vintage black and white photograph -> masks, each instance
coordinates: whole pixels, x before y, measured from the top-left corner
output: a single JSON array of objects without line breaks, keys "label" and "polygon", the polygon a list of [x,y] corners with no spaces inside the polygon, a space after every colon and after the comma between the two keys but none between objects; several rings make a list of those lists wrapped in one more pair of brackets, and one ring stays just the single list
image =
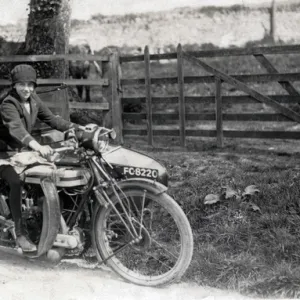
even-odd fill
[{"label": "vintage black and white photograph", "polygon": [[15,0],[0,0],[0,300],[145,300],[152,299],[187,300],[300,299],[300,0]]}]

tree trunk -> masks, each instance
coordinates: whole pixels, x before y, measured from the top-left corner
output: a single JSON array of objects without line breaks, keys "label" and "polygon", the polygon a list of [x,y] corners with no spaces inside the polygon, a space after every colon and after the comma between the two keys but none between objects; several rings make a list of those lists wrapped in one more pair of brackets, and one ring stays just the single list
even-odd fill
[{"label": "tree trunk", "polygon": [[[70,0],[30,0],[30,10],[27,27],[27,30],[23,54],[67,54],[68,51],[71,20],[71,7]],[[55,62],[40,62],[35,64],[39,77],[44,78],[66,78],[68,75],[67,69],[68,71],[67,64],[63,61],[57,61]]]}]

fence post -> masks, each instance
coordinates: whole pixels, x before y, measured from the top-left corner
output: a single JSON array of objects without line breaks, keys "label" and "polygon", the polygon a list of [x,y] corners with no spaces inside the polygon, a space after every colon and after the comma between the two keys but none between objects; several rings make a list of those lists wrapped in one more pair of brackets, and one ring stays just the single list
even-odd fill
[{"label": "fence post", "polygon": [[109,62],[103,62],[102,65],[103,78],[109,78],[109,84],[107,87],[103,87],[103,97],[107,100],[110,105],[110,110],[107,112],[103,112],[103,126],[110,128],[114,128],[117,134],[117,142],[123,144],[123,132],[122,107],[121,98],[119,94],[120,86],[121,69],[120,64],[119,54],[117,52],[113,52],[110,56]]},{"label": "fence post", "polygon": [[215,97],[215,101],[216,121],[217,141],[217,147],[221,147],[221,149],[224,145],[223,138],[223,127],[222,108],[222,99],[221,84],[222,84],[221,80],[217,75],[215,78],[215,86],[216,92]]},{"label": "fence post", "polygon": [[150,65],[150,60],[149,47],[145,45],[144,52],[145,72],[145,83],[146,95],[147,115],[147,121],[148,141],[148,145],[153,146],[153,138],[152,119],[152,105],[151,88],[151,84]]},{"label": "fence post", "polygon": [[276,37],[276,4],[275,0],[273,0],[272,3],[272,5],[270,9],[270,35],[271,37],[273,42],[275,41]]},{"label": "fence post", "polygon": [[183,57],[182,48],[181,44],[178,44],[177,51],[177,74],[178,78],[179,102],[179,115],[180,139],[180,143],[181,147],[185,147],[186,145],[185,121],[185,107],[184,86],[184,80],[183,61]]},{"label": "fence post", "polygon": [[102,64],[102,78],[104,79],[108,79],[109,81],[109,85],[107,86],[102,86],[102,93],[103,99],[105,99],[109,104],[109,110],[107,111],[103,111],[102,114],[103,119],[102,122],[102,126],[109,128],[113,127],[112,126],[112,104],[111,85],[111,56],[110,56],[108,61],[103,61]]}]

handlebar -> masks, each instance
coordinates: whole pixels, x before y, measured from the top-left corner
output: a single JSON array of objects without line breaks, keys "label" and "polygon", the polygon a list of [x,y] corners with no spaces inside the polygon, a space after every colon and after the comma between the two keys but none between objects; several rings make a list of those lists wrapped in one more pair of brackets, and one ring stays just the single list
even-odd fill
[{"label": "handlebar", "polygon": [[53,149],[54,151],[59,153],[60,152],[66,151],[69,150],[73,150],[76,148],[72,146],[66,146],[62,147]]},{"label": "handlebar", "polygon": [[52,149],[54,150],[54,153],[49,157],[46,159],[50,162],[54,162],[60,159],[61,157],[60,152],[66,151],[69,150],[74,150],[75,148],[76,147],[68,146],[63,146],[65,147],[56,148]]},{"label": "handlebar", "polygon": [[[74,131],[74,127],[70,129],[65,132],[65,141],[74,139],[78,146],[83,146],[84,148],[93,150],[97,152],[103,150],[108,144],[108,139],[116,139],[116,133],[114,129],[104,128],[106,127],[101,127],[95,124],[89,124],[85,126],[78,126]],[[57,152],[68,150],[74,150],[76,147],[69,147],[66,144],[63,148],[53,149]]]}]

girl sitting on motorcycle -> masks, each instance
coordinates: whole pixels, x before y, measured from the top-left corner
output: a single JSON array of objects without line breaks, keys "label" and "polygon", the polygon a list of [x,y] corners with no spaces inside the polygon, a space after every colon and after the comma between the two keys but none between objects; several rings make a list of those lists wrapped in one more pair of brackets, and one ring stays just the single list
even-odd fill
[{"label": "girl sitting on motorcycle", "polygon": [[[37,78],[35,68],[25,64],[19,64],[11,72],[11,77],[12,85],[10,91],[1,103],[0,116],[0,130],[1,134],[0,147],[0,151],[14,150],[19,151],[23,148],[26,147],[38,152],[42,157],[47,158],[55,151],[49,146],[45,146],[38,143],[31,135],[32,130],[38,118],[54,129],[61,131],[65,131],[71,128],[76,128],[78,125],[65,120],[61,117],[53,114],[37,95],[35,91],[37,84]],[[9,202],[12,217],[15,224],[16,242],[18,246],[22,248],[23,252],[33,252],[37,250],[36,246],[29,238],[25,227],[22,222],[21,205],[21,182],[19,176],[13,167],[1,159],[0,170],[0,178],[4,179],[10,187]]]}]

